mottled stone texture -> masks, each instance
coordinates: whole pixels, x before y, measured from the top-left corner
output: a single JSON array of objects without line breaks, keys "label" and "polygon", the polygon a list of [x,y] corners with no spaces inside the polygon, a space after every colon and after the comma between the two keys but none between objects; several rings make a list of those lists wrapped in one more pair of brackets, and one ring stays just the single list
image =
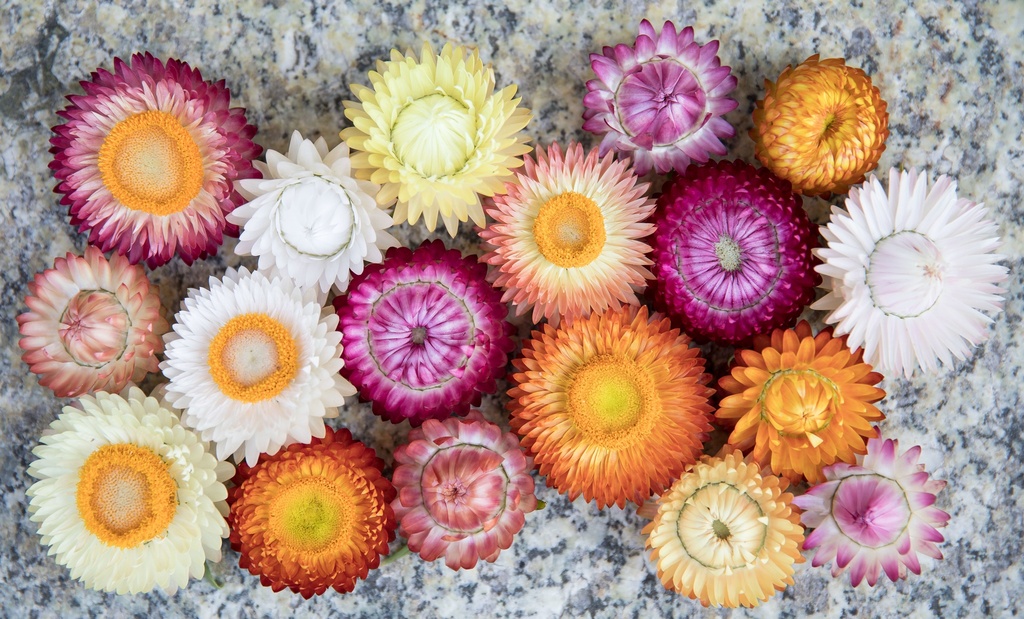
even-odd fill
[{"label": "mottled stone texture", "polygon": [[[796,584],[749,616],[965,617],[1015,614],[1024,589],[1021,558],[1024,521],[1022,422],[1018,378],[1022,365],[1022,235],[1024,6],[1019,0],[832,2],[641,2],[576,5],[549,0],[461,3],[382,0],[238,2],[187,0],[183,3],[14,0],[0,9],[0,274],[0,582],[0,616],[120,616],[249,617],[298,616],[607,617],[724,616],[664,590],[643,551],[642,523],[632,510],[604,510],[540,489],[548,508],[531,515],[519,540],[494,563],[458,573],[411,556],[376,572],[347,596],[330,593],[315,600],[273,593],[237,567],[236,552],[212,569],[224,588],[198,581],[170,598],[162,594],[122,597],[89,592],[46,556],[25,510],[30,450],[62,404],[38,384],[18,358],[16,318],[32,274],[49,267],[55,255],[84,249],[85,237],[71,228],[52,190],[47,140],[63,97],[94,69],[137,51],[182,58],[230,86],[235,102],[249,109],[262,146],[282,150],[292,129],[337,140],[350,83],[367,83],[365,73],[393,47],[419,47],[422,41],[476,45],[497,70],[500,85],[515,84],[536,118],[527,131],[539,143],[573,138],[597,144],[580,130],[589,54],[604,45],[631,41],[641,18],[694,25],[698,39],[720,38],[722,59],[737,75],[739,108],[726,117],[738,130],[729,155],[752,162],[751,114],[764,80],[812,54],[839,56],[868,71],[888,102],[892,133],[880,167],[916,166],[956,176],[963,195],[989,204],[1003,234],[1012,274],[1006,309],[973,359],[939,374],[886,380],[884,432],[908,444],[921,443],[929,469],[950,482],[937,504],[952,514],[942,562],[926,562],[923,577],[856,590],[808,562],[797,567]],[[177,260],[152,272],[172,313],[186,290],[238,262],[229,241],[218,256],[188,269]],[[352,403],[337,420],[387,459],[409,429],[380,422],[365,405]],[[505,424],[502,395],[484,400],[484,415]],[[405,225],[398,234],[412,244],[429,237],[424,228]],[[478,239],[465,225],[457,246],[474,252]],[[808,199],[811,214],[821,223],[828,204]]]}]

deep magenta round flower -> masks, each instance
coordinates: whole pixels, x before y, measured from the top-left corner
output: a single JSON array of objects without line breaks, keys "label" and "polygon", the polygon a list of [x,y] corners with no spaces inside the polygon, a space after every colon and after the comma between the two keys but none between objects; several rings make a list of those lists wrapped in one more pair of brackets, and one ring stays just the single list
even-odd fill
[{"label": "deep magenta round flower", "polygon": [[685,332],[696,338],[727,344],[742,344],[755,335],[790,326],[810,300],[821,277],[814,272],[811,250],[815,237],[813,226],[789,183],[742,162],[715,162],[702,166],[693,166],[669,184],[658,201],[657,231],[654,237],[655,304],[682,323]]},{"label": "deep magenta round flower", "polygon": [[633,158],[636,171],[642,176],[654,168],[659,175],[674,170],[682,171],[691,161],[707,162],[710,154],[723,155],[727,152],[721,140],[734,136],[734,128],[721,116],[737,107],[738,103],[728,96],[738,83],[729,66],[722,66],[717,55],[718,41],[714,40],[702,46],[694,42],[694,30],[688,26],[677,33],[673,22],[665,22],[659,35],[649,21],[643,20],[633,47],[622,44],[603,48],[603,54],[591,54],[591,65],[598,79],[587,81],[588,94],[584,97],[584,129],[604,137],[600,147],[601,157],[612,149]]},{"label": "deep magenta round flower", "polygon": [[805,549],[817,549],[813,561],[816,567],[831,561],[834,578],[849,567],[851,583],[856,586],[865,578],[869,586],[874,586],[883,571],[893,582],[907,577],[908,571],[921,574],[918,552],[939,560],[943,555],[936,545],[945,539],[938,530],[949,522],[949,514],[935,507],[936,496],[946,485],[945,481],[933,480],[918,461],[921,451],[919,445],[899,454],[897,440],[876,438],[867,442],[867,453],[857,465],[838,463],[823,469],[827,482],[816,485],[794,501],[804,512],[801,517],[803,525],[815,528],[803,544]]},{"label": "deep magenta round flower", "polygon": [[478,405],[483,394],[494,392],[514,346],[510,337],[513,327],[506,321],[507,307],[501,302],[500,293],[486,282],[486,266],[471,257],[464,257],[456,250],[447,250],[441,241],[431,241],[413,251],[404,247],[389,249],[382,264],[369,264],[361,275],[353,277],[347,296],[335,299],[342,335],[344,367],[343,374],[358,388],[362,397],[373,402],[373,412],[397,424],[406,419],[416,427],[429,418],[443,419],[453,414],[465,414],[472,405]]},{"label": "deep magenta round flower", "polygon": [[399,495],[392,503],[403,536],[407,537],[409,549],[428,561],[444,556],[446,565],[453,570],[473,568],[479,560],[493,562],[501,551],[510,548],[514,537],[525,525],[525,514],[536,509],[535,485],[530,473],[533,461],[525,455],[516,436],[483,419],[475,410],[467,419],[428,420],[410,433],[408,443],[397,448],[394,455],[397,465],[392,479]]},{"label": "deep magenta round flower", "polygon": [[55,156],[50,166],[59,182],[56,188],[80,232],[89,231],[89,242],[105,251],[116,251],[135,263],[145,261],[151,268],[164,264],[177,253],[187,264],[214,253],[226,234],[237,236],[238,228],[225,220],[226,214],[245,201],[234,187],[235,180],[260,177],[252,162],[263,150],[252,141],[257,128],[247,122],[244,109],[230,107],[230,93],[223,81],[205,82],[198,70],[172,58],[164,63],[147,53],[133,55],[129,63],[115,57],[113,73],[100,68],[81,84],[86,94],[69,96],[70,104],[57,114],[67,121],[53,128],[50,151]]}]

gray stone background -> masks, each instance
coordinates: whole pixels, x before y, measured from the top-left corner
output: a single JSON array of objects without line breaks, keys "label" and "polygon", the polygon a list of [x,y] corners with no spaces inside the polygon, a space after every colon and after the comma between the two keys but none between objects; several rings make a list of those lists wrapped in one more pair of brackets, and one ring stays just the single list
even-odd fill
[{"label": "gray stone background", "polygon": [[[727,116],[737,131],[728,156],[753,161],[749,116],[767,78],[815,53],[844,57],[869,73],[889,105],[891,133],[880,167],[915,166],[958,177],[962,195],[988,204],[1003,233],[1011,276],[1005,310],[972,360],[936,374],[886,380],[883,431],[909,445],[921,443],[929,470],[950,482],[937,504],[952,515],[942,562],[926,561],[923,576],[856,590],[808,562],[797,567],[796,584],[756,611],[738,611],[735,616],[967,617],[1016,615],[1022,592],[1022,427],[1018,377],[1022,364],[1021,185],[1024,168],[1022,100],[1024,5],[1017,0],[947,3],[928,0],[837,3],[788,0],[764,4],[747,0],[578,5],[553,0],[467,3],[351,0],[336,2],[191,0],[181,4],[157,1],[104,2],[13,0],[0,11],[0,400],[0,616],[56,617],[99,616],[238,617],[309,616],[597,617],[728,616],[662,589],[642,548],[641,522],[632,510],[598,509],[542,487],[538,493],[549,507],[528,517],[525,531],[497,562],[459,573],[410,557],[375,572],[350,595],[328,594],[309,601],[288,593],[275,594],[237,566],[237,553],[229,552],[215,570],[223,589],[199,581],[169,598],[161,593],[121,597],[88,591],[46,555],[25,510],[29,451],[63,404],[38,384],[19,359],[16,315],[22,312],[27,281],[67,251],[82,252],[86,238],[74,232],[52,189],[47,140],[63,100],[91,70],[137,51],[181,58],[200,68],[207,79],[227,79],[235,104],[247,107],[262,146],[283,151],[293,128],[336,144],[350,82],[366,83],[365,72],[393,47],[418,49],[422,39],[476,46],[497,71],[500,86],[515,83],[535,118],[527,131],[537,143],[577,139],[594,146],[598,141],[580,130],[589,54],[608,44],[632,41],[641,18],[695,26],[698,40],[721,39],[720,56],[738,78],[738,109]],[[188,268],[176,261],[151,273],[172,313],[186,290],[238,263],[229,240],[217,257]],[[408,430],[373,418],[368,406],[352,403],[338,420],[387,459]],[[503,424],[504,396],[485,400],[484,415]],[[397,233],[410,244],[429,237],[424,228],[402,225]],[[829,204],[807,199],[807,208],[820,223]],[[477,238],[466,225],[460,248],[474,252]]]}]

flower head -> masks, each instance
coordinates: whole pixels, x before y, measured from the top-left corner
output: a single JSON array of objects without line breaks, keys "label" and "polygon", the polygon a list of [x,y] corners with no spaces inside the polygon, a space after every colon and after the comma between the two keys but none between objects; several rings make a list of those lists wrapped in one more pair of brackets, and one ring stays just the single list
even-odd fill
[{"label": "flower head", "polygon": [[685,332],[695,337],[730,344],[746,343],[752,337],[791,324],[813,297],[820,278],[813,270],[811,248],[815,243],[814,228],[789,184],[774,177],[766,170],[738,162],[722,162],[690,167],[670,183],[658,200],[657,231],[653,240],[654,249],[655,297],[657,304],[681,323]]},{"label": "flower head", "polygon": [[459,223],[471,219],[479,226],[486,224],[479,197],[502,192],[513,168],[523,165],[519,157],[531,151],[520,132],[530,121],[530,111],[519,107],[514,85],[494,93],[494,69],[483,64],[477,52],[446,44],[439,55],[426,43],[418,61],[412,53],[404,55],[392,49],[390,61],[378,61],[376,71],[368,73],[372,87],[350,86],[358,101],[345,101],[346,117],[355,125],[342,131],[341,136],[353,151],[352,166],[360,176],[382,186],[376,201],[385,206],[397,200],[394,221],[416,223],[422,214],[428,230],[434,230],[439,215],[451,236],[455,237]]},{"label": "flower head", "polygon": [[89,232],[89,243],[126,256],[133,264],[144,260],[151,268],[164,264],[177,253],[187,264],[216,252],[224,233],[238,234],[224,219],[243,200],[233,185],[238,180],[260,176],[251,161],[262,151],[252,140],[257,128],[247,123],[244,108],[230,108],[230,94],[223,81],[205,82],[198,70],[173,58],[163,62],[148,54],[134,54],[128,64],[115,57],[113,73],[98,68],[89,81],[80,82],[86,94],[68,96],[71,104],[57,114],[67,121],[53,128],[51,168],[59,182],[55,190],[63,195],[60,202],[69,207],[72,225]]},{"label": "flower head", "polygon": [[534,160],[527,156],[524,171],[517,173],[515,182],[508,184],[508,195],[494,197],[487,210],[494,221],[480,233],[489,251],[481,259],[495,267],[495,285],[505,290],[503,301],[511,301],[520,315],[532,307],[534,323],[545,317],[556,323],[562,317],[582,316],[627,304],[639,305],[636,293],[642,291],[652,276],[647,269],[650,246],[641,240],[653,232],[655,226],[645,221],[654,212],[654,201],[644,197],[648,184],[640,183],[625,161],[615,161],[612,156],[600,158],[595,150],[585,156],[581,144],[570,143],[564,154],[556,142],[546,151],[538,146]]},{"label": "flower head", "polygon": [[885,417],[873,404],[885,396],[885,391],[874,386],[883,379],[869,364],[863,362],[861,349],[850,350],[844,337],[835,338],[827,328],[813,337],[809,323],[801,321],[795,329],[775,330],[770,338],[760,337],[755,340],[756,350],[738,350],[731,374],[720,379],[719,384],[724,396],[716,415],[719,420],[735,420],[736,424],[727,441],[743,450],[751,449],[754,460],[796,483],[805,477],[810,484],[822,481],[822,468],[838,461],[852,463],[857,455],[865,453],[865,439],[877,435],[869,423]]},{"label": "flower head", "polygon": [[638,175],[645,175],[653,168],[658,174],[683,170],[691,161],[706,162],[711,154],[724,155],[727,150],[720,140],[734,136],[734,128],[721,116],[737,107],[737,102],[728,96],[738,83],[729,66],[722,66],[717,55],[718,41],[714,40],[702,46],[695,42],[693,29],[688,26],[677,33],[673,22],[665,22],[659,34],[646,18],[640,24],[638,37],[632,47],[623,44],[603,48],[603,54],[590,54],[591,66],[598,78],[587,82],[588,93],[584,99],[584,129],[604,136],[600,148],[601,156],[612,150],[633,158]]},{"label": "flower head", "polygon": [[324,418],[336,416],[345,396],[355,394],[355,388],[339,375],[342,364],[336,314],[318,304],[315,290],[300,291],[288,280],[230,268],[222,279],[210,278],[209,288],[191,289],[175,319],[174,330],[165,336],[166,360],[160,365],[168,381],[167,399],[183,411],[182,422],[216,443],[218,459],[233,456],[254,466],[260,453],[273,454],[291,442],[305,443],[325,433]]},{"label": "flower head", "polygon": [[823,264],[815,268],[825,277],[822,286],[828,293],[811,307],[830,311],[824,321],[836,325],[837,334],[849,334],[850,346],[863,346],[865,359],[884,373],[902,373],[909,378],[919,366],[928,372],[971,356],[971,348],[986,340],[990,314],[1001,311],[1009,269],[997,263],[1005,257],[996,253],[1000,243],[996,223],[987,217],[987,208],[957,196],[955,181],[942,175],[930,187],[926,176],[913,169],[903,172],[891,169],[888,193],[873,174],[864,187],[852,189],[844,210],[834,206],[829,224],[820,228],[828,246],[814,251]]},{"label": "flower head", "polygon": [[362,275],[354,277],[347,296],[335,298],[344,349],[344,374],[357,387],[364,398],[373,402],[373,412],[397,424],[407,419],[415,427],[430,418],[443,419],[453,414],[465,414],[472,405],[479,405],[482,395],[495,392],[497,379],[503,375],[512,345],[512,326],[506,321],[507,307],[500,301],[499,294],[485,280],[485,267],[472,257],[463,257],[458,250],[446,250],[442,242],[435,240],[412,250],[397,247],[388,251],[383,264],[368,266]]},{"label": "flower head", "polygon": [[875,585],[882,571],[893,581],[906,578],[908,570],[916,574],[921,574],[918,552],[939,560],[943,557],[936,544],[945,540],[938,530],[948,523],[950,515],[934,506],[937,493],[946,486],[946,481],[932,480],[918,461],[921,450],[918,445],[900,454],[897,440],[876,438],[868,441],[867,450],[859,465],[838,464],[824,468],[826,481],[813,487],[793,502],[804,511],[801,517],[803,524],[814,529],[804,544],[805,549],[817,549],[812,563],[817,567],[831,561],[834,578],[849,567],[851,583],[856,586],[865,579],[870,587]]},{"label": "flower head", "polygon": [[862,69],[845,66],[844,59],[820,59],[814,54],[795,68],[787,67],[775,83],[765,80],[766,93],[764,99],[758,101],[753,117],[754,126],[750,131],[758,160],[779,177],[790,182],[798,193],[815,196],[846,193],[851,185],[862,182],[866,174],[877,166],[889,134],[887,105]]},{"label": "flower head", "polygon": [[474,568],[479,560],[494,562],[501,551],[510,548],[514,537],[525,525],[525,514],[534,510],[537,504],[531,475],[532,461],[524,455],[517,437],[484,420],[477,412],[466,419],[451,418],[441,421],[431,419],[410,433],[407,444],[398,447],[395,453],[396,466],[393,477],[398,496],[392,504],[400,524],[400,533],[408,539],[408,547],[429,562],[444,556],[446,565],[453,570]]},{"label": "flower head", "polygon": [[182,427],[168,406],[132,387],[124,397],[103,392],[80,397],[77,407],[67,406],[32,453],[37,457],[27,472],[38,481],[28,489],[30,519],[38,524],[43,544],[56,559],[89,588],[116,593],[144,593],[158,587],[169,593],[204,575],[206,560],[215,562],[221,559],[221,540],[228,535],[225,484],[234,469],[228,464],[218,462],[198,437]]},{"label": "flower head", "polygon": [[392,225],[391,217],[378,207],[374,198],[379,188],[372,183],[351,178],[348,146],[343,143],[329,151],[322,137],[315,142],[305,139],[296,131],[292,135],[288,151],[285,155],[272,150],[267,152],[267,163],[255,163],[264,178],[244,180],[239,183],[239,192],[250,201],[238,207],[229,216],[227,220],[243,228],[235,251],[240,255],[259,256],[259,270],[269,272],[278,269],[301,287],[317,287],[324,295],[334,287],[341,293],[347,288],[351,272],[362,273],[364,262],[380,262],[383,258],[382,251],[399,244],[386,230]]},{"label": "flower head", "polygon": [[629,307],[573,320],[557,329],[546,323],[523,347],[522,358],[515,359],[514,387],[509,391],[511,424],[549,484],[573,500],[582,494],[586,501],[596,500],[599,509],[612,504],[622,507],[628,501],[641,503],[653,494],[660,494],[690,464],[698,458],[709,431],[708,376],[698,349],[689,347],[690,339],[657,314],[648,318],[647,309]]},{"label": "flower head", "polygon": [[785,492],[788,485],[784,479],[762,473],[759,466],[738,452],[727,448],[716,457],[702,456],[657,502],[657,512],[652,522],[643,529],[659,578],[665,587],[699,601],[706,607],[754,607],[793,583],[794,564],[804,561],[800,551],[803,532],[792,494]]},{"label": "flower head", "polygon": [[151,285],[142,267],[132,265],[123,256],[115,255],[108,261],[97,248],[89,246],[82,257],[68,253],[65,258],[56,258],[53,268],[36,275],[25,301],[29,311],[17,316],[21,335],[19,346],[25,351],[22,358],[39,377],[40,384],[53,390],[57,397],[75,397],[94,391],[120,391],[130,382],[139,382],[149,373],[158,371],[157,354],[163,351],[162,335],[168,330],[168,324],[161,314],[161,306],[156,287]]},{"label": "flower head", "polygon": [[390,503],[395,497],[395,489],[382,472],[384,464],[372,449],[352,439],[350,431],[327,428],[323,437],[308,444],[294,444],[272,456],[263,455],[255,466],[240,465],[229,494],[231,548],[241,553],[240,564],[276,592],[286,588],[307,598],[332,588],[341,593],[351,592],[359,579],[365,579],[369,571],[379,566],[381,556],[389,553],[388,543],[395,539],[395,516]]}]

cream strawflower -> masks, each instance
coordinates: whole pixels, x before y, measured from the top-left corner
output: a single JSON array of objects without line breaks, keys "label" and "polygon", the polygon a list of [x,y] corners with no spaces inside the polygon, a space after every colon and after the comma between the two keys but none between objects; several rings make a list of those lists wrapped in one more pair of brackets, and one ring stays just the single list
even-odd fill
[{"label": "cream strawflower", "polygon": [[864,348],[864,360],[886,375],[901,372],[909,378],[918,366],[927,371],[970,357],[972,347],[987,339],[986,327],[993,320],[987,313],[998,313],[1002,307],[1008,268],[997,264],[1005,257],[995,253],[1000,244],[996,223],[987,218],[987,208],[956,196],[956,181],[941,175],[930,188],[925,173],[890,169],[888,193],[873,174],[862,187],[851,189],[845,210],[834,207],[829,225],[820,228],[828,246],[813,251],[823,263],[815,268],[824,276],[822,286],[829,292],[811,307],[830,311],[824,321],[836,325],[835,335],[849,334],[848,346]]},{"label": "cream strawflower", "polygon": [[352,178],[348,147],[343,142],[330,151],[323,137],[314,142],[304,138],[295,130],[286,155],[268,149],[265,162],[254,163],[264,178],[239,181],[239,191],[249,202],[238,207],[227,216],[228,221],[239,226],[242,231],[235,251],[240,255],[259,256],[259,270],[267,274],[275,268],[304,288],[318,285],[321,292],[326,294],[334,285],[340,293],[346,291],[351,273],[362,273],[364,262],[381,262],[385,249],[398,245],[398,241],[384,230],[392,226],[392,218],[379,208],[375,200],[379,188],[376,184]]},{"label": "cream strawflower", "polygon": [[284,278],[271,278],[244,269],[229,269],[222,279],[210,278],[210,288],[192,289],[175,318],[174,330],[165,336],[166,360],[160,365],[167,379],[167,400],[183,412],[182,423],[197,430],[205,440],[215,441],[217,457],[223,459],[230,455],[253,466],[261,453],[275,454],[283,446],[325,436],[324,417],[335,417],[346,396],[355,394],[353,386],[338,374],[343,365],[337,315],[320,306],[315,289],[300,290]]},{"label": "cream strawflower", "polygon": [[422,214],[428,230],[433,231],[440,215],[450,236],[455,237],[459,223],[471,219],[481,228],[486,223],[479,195],[490,196],[504,192],[504,181],[511,179],[511,169],[523,165],[519,157],[531,151],[520,132],[532,118],[528,109],[517,107],[521,99],[515,98],[516,86],[509,86],[495,93],[494,69],[483,64],[477,52],[447,44],[438,55],[425,43],[418,61],[411,52],[404,55],[392,49],[390,61],[378,61],[377,70],[369,73],[371,87],[350,85],[357,101],[345,101],[346,116],[354,125],[339,134],[353,151],[352,166],[358,175],[382,186],[376,202],[386,206],[398,199],[394,214],[395,223],[416,223]]},{"label": "cream strawflower", "polygon": [[122,396],[102,392],[78,399],[79,408],[67,405],[33,452],[37,459],[29,466],[28,473],[39,480],[28,489],[30,519],[38,524],[41,541],[60,564],[69,568],[72,576],[95,590],[123,593],[142,593],[160,587],[169,594],[204,574],[205,562],[221,560],[221,539],[228,536],[225,484],[234,472],[232,465],[217,461],[198,437],[180,425],[178,418],[160,401],[133,387]]}]

